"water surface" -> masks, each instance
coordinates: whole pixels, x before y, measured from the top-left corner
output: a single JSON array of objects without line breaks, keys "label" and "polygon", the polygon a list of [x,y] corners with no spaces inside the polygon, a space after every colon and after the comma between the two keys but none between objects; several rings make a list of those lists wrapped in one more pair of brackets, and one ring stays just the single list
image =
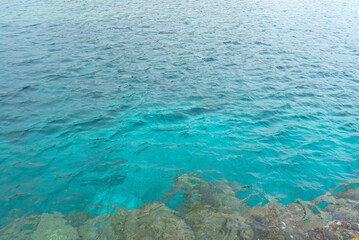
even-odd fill
[{"label": "water surface", "polygon": [[104,206],[118,204],[127,208],[138,207],[147,202],[163,197],[162,192],[167,191],[175,174],[193,171],[208,179],[226,179],[278,198],[284,204],[300,199],[310,200],[336,185],[359,176],[359,5],[358,1],[260,0],[251,1],[189,0],[172,1],[168,0],[108,0],[100,1],[78,0],[70,1],[48,0],[2,0],[0,9],[0,214],[7,217],[14,208],[19,212],[82,211],[89,203]]}]

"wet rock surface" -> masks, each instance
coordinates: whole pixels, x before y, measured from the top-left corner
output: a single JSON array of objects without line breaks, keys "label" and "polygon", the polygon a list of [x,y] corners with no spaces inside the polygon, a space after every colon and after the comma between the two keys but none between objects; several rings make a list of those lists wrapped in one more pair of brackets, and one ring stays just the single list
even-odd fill
[{"label": "wet rock surface", "polygon": [[[192,173],[176,176],[171,190],[165,193],[163,199],[145,204],[138,209],[124,209],[119,207],[110,214],[92,215],[81,213],[69,215],[65,218],[63,214],[58,212],[37,214],[9,219],[8,223],[0,228],[0,240],[17,239],[61,239],[68,240],[87,239],[91,240],[100,239],[108,240],[127,239],[135,240],[140,239],[147,240],[168,239],[214,239],[232,240],[241,239],[276,239],[315,239],[319,240],[330,239],[354,239],[359,237],[359,188],[346,186],[340,191],[336,189],[331,190],[309,202],[298,200],[285,206],[271,199],[268,204],[259,204],[259,206],[249,206],[246,201],[251,198],[252,194],[242,199],[238,197],[239,187],[226,182],[210,183]],[[174,209],[169,207],[169,203],[175,198],[180,200]]]}]

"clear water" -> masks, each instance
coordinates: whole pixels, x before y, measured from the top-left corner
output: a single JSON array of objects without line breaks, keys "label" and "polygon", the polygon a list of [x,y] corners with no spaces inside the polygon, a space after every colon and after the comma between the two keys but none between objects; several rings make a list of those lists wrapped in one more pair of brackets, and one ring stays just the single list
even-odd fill
[{"label": "clear water", "polygon": [[0,7],[0,216],[7,216],[16,208],[18,212],[77,211],[81,211],[91,204],[106,206],[116,204],[131,208],[162,197],[162,192],[168,190],[175,173],[195,171],[207,179],[226,179],[278,198],[281,203],[288,203],[297,198],[309,200],[340,183],[359,176],[359,2],[354,0],[345,1],[275,0],[182,0],[178,1],[166,0],[71,0],[3,0]]}]

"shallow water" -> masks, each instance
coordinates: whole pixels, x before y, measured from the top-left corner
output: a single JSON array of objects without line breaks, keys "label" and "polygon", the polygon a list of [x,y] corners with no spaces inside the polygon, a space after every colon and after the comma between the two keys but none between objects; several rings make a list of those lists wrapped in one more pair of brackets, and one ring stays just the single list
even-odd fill
[{"label": "shallow water", "polygon": [[0,216],[11,216],[13,208],[18,213],[60,211],[82,211],[90,204],[105,206],[117,204],[126,208],[132,208],[163,197],[163,192],[169,190],[175,174],[195,171],[208,180],[224,178],[248,187],[249,191],[263,192],[286,204],[296,199],[311,200],[336,185],[359,176],[359,3],[353,0],[345,1],[289,1],[277,0],[236,1],[198,0],[114,1],[4,0],[0,7]]}]

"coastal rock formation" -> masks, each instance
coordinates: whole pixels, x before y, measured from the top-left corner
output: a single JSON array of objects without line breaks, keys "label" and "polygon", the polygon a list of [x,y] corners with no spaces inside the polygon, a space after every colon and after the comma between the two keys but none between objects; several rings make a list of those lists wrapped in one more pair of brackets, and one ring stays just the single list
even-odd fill
[{"label": "coastal rock formation", "polygon": [[16,239],[20,240],[27,239],[35,240],[44,239],[55,240],[59,239],[64,240],[75,240],[79,239],[77,229],[70,225],[64,218],[63,213],[55,212],[52,214],[45,213],[41,215],[32,215],[30,216],[17,218],[11,221],[0,229],[0,239],[3,240]]},{"label": "coastal rock formation", "polygon": [[[240,239],[247,240],[253,239],[278,240],[304,239],[322,240],[326,239],[337,240],[355,239],[359,237],[359,188],[346,186],[329,191],[311,201],[304,201],[298,200],[286,206],[277,202],[273,199],[269,199],[269,203],[256,206],[249,206],[246,202],[252,194],[241,200],[238,196],[239,186],[226,182],[211,183],[191,173],[176,176],[171,190],[165,193],[163,199],[145,204],[137,209],[126,209],[117,207],[116,212],[91,216],[86,212],[75,214],[68,214],[70,220],[66,220],[62,213],[55,212],[50,214],[46,213],[14,218],[0,228],[0,240],[17,239],[34,239],[95,240],[99,239],[108,240],[167,240],[190,240],[194,239],[205,240],[236,240]],[[176,210],[167,206],[172,200],[176,200]]]},{"label": "coastal rock formation", "polygon": [[107,240],[114,239],[115,235],[109,225],[108,219],[110,215],[108,214],[104,214],[102,215],[93,217],[87,220],[84,224],[79,226],[79,230],[78,231],[81,238],[91,240],[100,239]]},{"label": "coastal rock formation", "polygon": [[309,238],[311,239],[326,240],[328,239],[339,240],[354,239],[359,236],[359,223],[354,223],[338,221],[339,222],[332,222],[327,225],[323,227],[318,227],[312,230],[309,234]]},{"label": "coastal rock formation", "polygon": [[190,225],[193,229],[196,235],[197,239],[225,239],[237,239],[241,237],[241,231],[248,227],[245,223],[244,218],[237,213],[230,214],[222,212],[218,209],[215,209],[208,205],[199,204],[192,207],[190,211],[185,217],[186,220]]},{"label": "coastal rock formation", "polygon": [[16,217],[9,219],[9,223],[8,223],[4,226],[0,228],[0,240],[10,240],[8,239],[17,240],[30,239],[32,234],[37,227],[40,221],[40,215],[29,215],[31,216],[17,217]]},{"label": "coastal rock formation", "polygon": [[31,240],[48,239],[75,240],[79,238],[77,231],[74,227],[68,224],[64,217],[61,213],[56,212],[52,214],[49,214],[45,213],[41,215],[39,223],[36,229],[32,235],[31,236]]},{"label": "coastal rock formation", "polygon": [[184,221],[184,220],[175,215],[175,211],[158,202],[152,202],[142,206],[138,209],[132,209],[127,211],[123,209],[118,209],[113,215],[104,214],[88,220],[85,224],[79,227],[79,233],[82,238],[91,240],[96,239],[114,240],[121,239],[131,239],[135,240],[140,239],[151,239],[155,240],[160,239],[179,239],[194,239],[194,235],[191,229]]},{"label": "coastal rock formation", "polygon": [[153,240],[162,239],[174,240],[187,239],[195,239],[192,231],[190,227],[186,224],[184,220],[177,216],[175,211],[165,206],[163,203],[153,202],[148,204],[143,205],[140,209],[135,209],[129,212],[125,219],[124,230],[124,235],[125,239],[130,239],[137,240],[144,239],[148,240],[153,239]]}]

